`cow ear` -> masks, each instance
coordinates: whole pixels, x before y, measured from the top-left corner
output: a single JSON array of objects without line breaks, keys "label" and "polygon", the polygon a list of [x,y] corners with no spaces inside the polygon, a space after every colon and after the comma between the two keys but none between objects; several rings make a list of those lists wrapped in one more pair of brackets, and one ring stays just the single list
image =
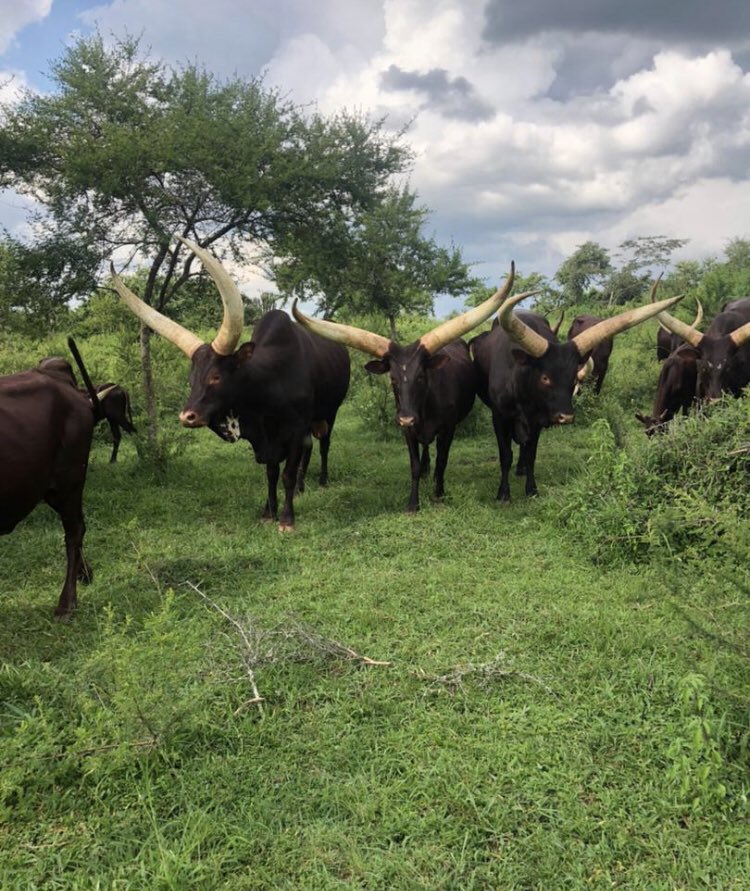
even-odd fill
[{"label": "cow ear", "polygon": [[236,353],[236,363],[240,365],[250,360],[254,352],[255,346],[254,342],[250,341],[242,345]]},{"label": "cow ear", "polygon": [[698,350],[692,347],[682,347],[679,351],[679,356],[684,359],[690,362],[696,362],[700,355]]},{"label": "cow ear", "polygon": [[443,352],[441,352],[435,355],[429,356],[425,364],[425,367],[431,370],[435,370],[440,368],[450,361],[450,355]]},{"label": "cow ear", "polygon": [[526,366],[531,364],[532,358],[530,355],[523,350],[517,349],[511,349],[512,356],[517,365],[522,366]]},{"label": "cow ear", "polygon": [[382,359],[375,359],[367,362],[364,367],[367,372],[373,374],[383,374],[389,371],[390,363],[386,357]]}]

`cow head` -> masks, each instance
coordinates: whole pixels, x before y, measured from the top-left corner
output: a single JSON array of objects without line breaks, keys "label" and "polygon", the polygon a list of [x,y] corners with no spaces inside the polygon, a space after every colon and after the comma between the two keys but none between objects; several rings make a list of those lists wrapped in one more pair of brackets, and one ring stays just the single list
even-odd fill
[{"label": "cow head", "polygon": [[[723,392],[729,392],[738,395],[747,380],[746,358],[740,354],[740,349],[750,338],[750,322],[723,333],[702,333],[662,310],[659,314],[659,320],[662,324],[692,347],[698,368],[697,394],[699,399],[711,402],[720,398]],[[714,321],[714,325],[721,320],[721,314]]]},{"label": "cow head", "polygon": [[207,426],[223,439],[233,442],[240,438],[239,420],[233,413],[237,369],[252,356],[253,344],[249,342],[236,351],[243,327],[243,309],[241,296],[234,282],[218,260],[210,253],[189,240],[177,236],[200,260],[216,284],[224,305],[224,317],[219,331],[211,344],[206,344],[194,334],[149,306],[129,290],[111,267],[114,286],[125,303],[146,325],[172,342],[191,359],[190,392],[187,402],[179,416],[182,426],[192,428]]},{"label": "cow head", "polygon": [[294,302],[293,315],[300,324],[318,334],[376,357],[365,365],[367,372],[375,374],[389,373],[396,402],[396,423],[406,429],[419,425],[423,413],[429,373],[450,361],[450,355],[439,352],[442,348],[482,323],[494,313],[512,289],[515,267],[512,262],[510,273],[503,286],[479,306],[443,323],[410,344],[403,346],[370,331],[329,321],[313,319],[303,314]]},{"label": "cow head", "polygon": [[[678,297],[628,310],[614,317],[604,320],[585,329],[565,343],[558,343],[554,337],[548,339],[526,324],[513,310],[514,306],[527,295],[516,295],[506,299],[498,312],[499,323],[517,347],[511,351],[516,364],[522,368],[520,383],[529,412],[540,426],[562,425],[572,423],[574,419],[572,397],[577,383],[594,349],[603,341],[653,316],[682,299]],[[652,288],[652,299],[657,287],[658,283]]]}]

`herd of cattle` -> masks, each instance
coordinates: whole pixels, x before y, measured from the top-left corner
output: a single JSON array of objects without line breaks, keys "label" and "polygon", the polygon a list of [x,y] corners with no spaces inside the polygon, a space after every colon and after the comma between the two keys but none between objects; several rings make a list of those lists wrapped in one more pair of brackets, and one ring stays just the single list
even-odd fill
[{"label": "herd of cattle", "polygon": [[[243,327],[243,304],[238,288],[217,259],[205,249],[183,238],[217,285],[225,311],[220,330],[210,345],[140,300],[112,270],[114,286],[122,299],[143,323],[175,344],[191,361],[189,398],[179,417],[183,427],[208,427],[225,441],[249,440],[258,462],[266,466],[267,496],[262,519],[277,520],[281,531],[294,529],[294,495],[303,491],[314,437],[320,441],[320,485],[326,485],[328,450],[337,412],[347,393],[350,373],[349,346],[372,356],[364,367],[372,374],[389,374],[396,403],[396,421],[404,433],[411,465],[411,491],[406,511],[419,510],[419,480],[430,472],[430,444],[436,440],[435,497],[444,495],[444,475],[456,427],[471,411],[476,395],[490,408],[500,457],[499,500],[509,501],[513,441],[520,446],[517,473],[526,477],[526,494],[536,494],[535,465],[538,441],[543,428],[574,421],[573,396],[586,374],[593,373],[596,393],[601,388],[615,335],[656,315],[661,325],[659,354],[664,361],[652,416],[639,416],[649,433],[661,428],[680,409],[685,411],[698,399],[714,399],[724,391],[737,395],[750,381],[750,297],[728,303],[703,335],[698,330],[701,315],[689,326],[667,312],[681,297],[655,301],[656,284],[647,304],[606,319],[579,315],[563,342],[544,317],[513,308],[531,293],[512,295],[514,265],[502,287],[480,305],[440,325],[407,346],[361,328],[308,317],[294,304],[295,324],[286,313],[272,309],[257,322],[250,341],[238,347]],[[55,615],[66,616],[76,605],[76,581],[89,581],[92,573],[82,553],[84,530],[82,497],[94,424],[106,417],[113,432],[115,462],[122,429],[134,432],[127,393],[113,384],[94,387],[72,340],[68,342],[86,388],[79,390],[71,365],[61,357],[43,360],[35,369],[0,378],[0,535],[9,533],[43,499],[59,513],[65,532],[68,571]],[[467,342],[461,338],[495,314],[492,328]],[[279,512],[276,489],[281,475],[285,499]]]}]

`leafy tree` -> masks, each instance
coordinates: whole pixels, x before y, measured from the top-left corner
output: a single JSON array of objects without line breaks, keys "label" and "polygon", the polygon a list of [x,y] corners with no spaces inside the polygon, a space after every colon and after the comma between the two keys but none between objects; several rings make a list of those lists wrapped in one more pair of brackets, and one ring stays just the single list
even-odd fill
[{"label": "leafy tree", "polygon": [[639,270],[657,268],[665,269],[669,263],[672,253],[687,244],[689,240],[656,235],[657,236],[639,236],[627,240],[620,244],[619,248],[625,259],[622,267],[634,273]]},{"label": "leafy tree", "polygon": [[612,267],[607,249],[597,243],[589,241],[577,247],[576,251],[562,263],[555,274],[555,279],[562,287],[563,296],[565,304],[577,304],[583,302],[591,285],[605,279],[612,271]]},{"label": "leafy tree", "polygon": [[475,282],[457,247],[444,248],[422,233],[429,210],[416,205],[416,196],[406,188],[390,187],[374,205],[365,209],[335,233],[335,240],[327,245],[309,242],[312,251],[294,250],[295,257],[276,265],[275,276],[283,295],[318,299],[319,308],[327,316],[341,316],[341,312],[383,315],[389,322],[391,338],[396,338],[396,319],[403,313],[428,313],[432,311],[435,295],[443,293],[455,296],[465,292]]},{"label": "leafy tree", "polygon": [[618,270],[613,270],[609,277],[602,285],[602,292],[608,306],[620,305],[640,298],[648,287],[650,279],[650,274],[636,274],[633,268],[628,265]]},{"label": "leafy tree", "polygon": [[[330,118],[307,115],[256,79],[221,82],[194,63],[173,71],[142,56],[138,40],[126,37],[108,48],[99,35],[75,41],[51,67],[55,91],[41,96],[28,92],[17,105],[5,105],[0,133],[0,182],[36,199],[46,211],[43,223],[50,243],[74,244],[79,252],[102,261],[117,255],[147,269],[140,295],[148,303],[167,312],[176,293],[196,274],[190,253],[175,240],[175,234],[189,237],[238,262],[259,250],[286,252],[303,244],[311,231],[320,242],[328,231],[335,235],[348,218],[377,202],[392,174],[403,172],[410,158],[398,137],[385,137],[381,123],[344,113]],[[141,354],[150,439],[155,443],[157,422],[148,329],[141,328]]]}]

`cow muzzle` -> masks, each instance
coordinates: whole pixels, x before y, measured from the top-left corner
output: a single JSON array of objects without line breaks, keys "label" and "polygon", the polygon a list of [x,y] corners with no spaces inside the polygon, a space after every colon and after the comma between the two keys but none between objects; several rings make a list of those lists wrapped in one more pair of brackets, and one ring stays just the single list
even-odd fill
[{"label": "cow muzzle", "polygon": [[570,424],[574,422],[574,414],[557,413],[553,418],[553,425],[565,425]]},{"label": "cow muzzle", "polygon": [[413,427],[415,424],[415,420],[416,420],[414,416],[409,416],[397,415],[397,422],[400,427],[405,428]]},{"label": "cow muzzle", "polygon": [[197,412],[190,410],[185,410],[180,413],[179,418],[181,425],[188,428],[197,428],[206,426],[206,422]]}]

